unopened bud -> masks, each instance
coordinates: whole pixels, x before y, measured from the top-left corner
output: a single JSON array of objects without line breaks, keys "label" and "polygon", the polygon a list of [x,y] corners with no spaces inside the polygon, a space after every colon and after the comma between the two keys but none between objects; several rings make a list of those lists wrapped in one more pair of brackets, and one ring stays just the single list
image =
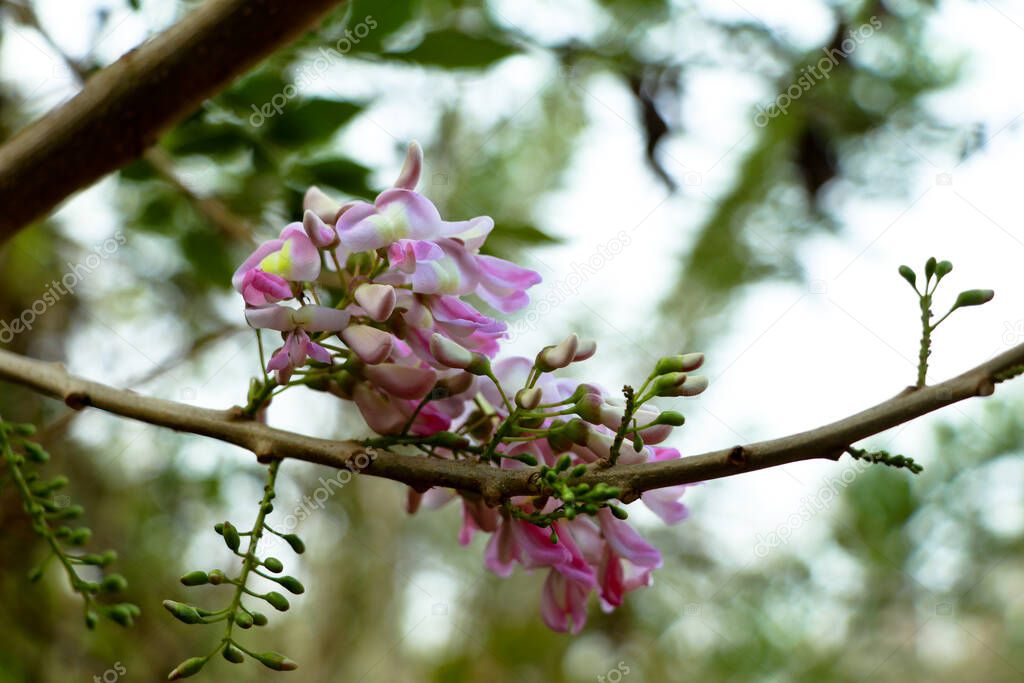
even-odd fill
[{"label": "unopened bud", "polygon": [[579,344],[579,338],[574,332],[557,345],[546,347],[537,355],[535,366],[543,372],[548,372],[568,366],[574,360]]},{"label": "unopened bud", "polygon": [[664,375],[672,373],[691,372],[701,367],[704,361],[704,353],[688,353],[673,356],[665,357],[659,360],[655,367],[655,373],[658,375]]},{"label": "unopened bud", "polygon": [[515,401],[518,406],[526,410],[531,410],[537,407],[541,401],[543,393],[541,389],[537,387],[525,388],[518,391],[515,396]]},{"label": "unopened bud", "polygon": [[397,303],[397,294],[394,288],[389,285],[370,283],[363,283],[357,287],[354,293],[354,298],[357,304],[366,311],[370,318],[378,322],[386,320],[390,317]]},{"label": "unopened bud", "polygon": [[168,680],[177,680],[189,677],[199,672],[206,663],[207,659],[203,657],[192,657],[180,663],[168,676]]}]

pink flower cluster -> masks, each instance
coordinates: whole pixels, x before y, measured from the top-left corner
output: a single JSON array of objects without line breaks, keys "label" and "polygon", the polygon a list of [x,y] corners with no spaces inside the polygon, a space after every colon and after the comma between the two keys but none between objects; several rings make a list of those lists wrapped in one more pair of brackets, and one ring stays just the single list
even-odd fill
[{"label": "pink flower cluster", "polygon": [[[551,629],[577,632],[585,625],[588,596],[595,592],[604,610],[615,609],[628,591],[651,583],[651,572],[661,564],[661,555],[627,523],[612,491],[591,491],[571,478],[596,463],[633,463],[679,458],[676,449],[659,447],[683,416],[656,410],[646,402],[657,396],[694,396],[707,388],[707,378],[692,374],[704,362],[701,353],[664,358],[635,396],[616,400],[598,387],[555,377],[555,371],[593,356],[597,346],[574,336],[542,350],[535,359],[515,357],[492,362],[507,331],[506,324],[478,310],[466,297],[474,296],[499,312],[514,312],[529,303],[526,290],[541,280],[537,273],[479,251],[495,223],[488,216],[453,222],[443,220],[434,204],[414,190],[422,170],[422,151],[413,143],[397,182],[372,202],[338,203],[314,187],[305,196],[303,221],[287,225],[278,238],[260,245],[235,273],[232,284],[245,300],[247,322],[257,329],[281,332],[283,342],[265,365],[279,386],[304,385],[354,402],[372,431],[417,446],[434,457],[475,458],[494,467],[538,468],[555,482],[543,495],[512,498],[496,508],[454,491],[410,492],[409,512],[460,498],[464,521],[459,541],[468,545],[476,531],[490,534],[484,564],[499,576],[508,576],[517,563],[528,570],[546,568],[541,614]],[[642,502],[667,523],[680,522],[688,513],[680,500],[684,485],[643,493]],[[452,437],[443,443],[428,439],[441,436]]]},{"label": "pink flower cluster", "polygon": [[[462,298],[472,294],[505,313],[514,311],[529,303],[525,290],[540,281],[538,273],[478,252],[495,223],[487,216],[459,222],[444,221],[430,200],[414,191],[422,170],[422,150],[413,143],[396,185],[380,194],[374,202],[337,203],[315,187],[306,192],[303,221],[286,225],[279,238],[263,243],[237,270],[231,282],[246,302],[246,319],[252,327],[282,332],[285,341],[266,365],[280,384],[288,384],[296,371],[312,360],[323,365],[344,364],[326,383],[328,391],[355,402],[369,426],[379,434],[399,434],[413,416],[419,402],[440,383],[451,397],[470,392],[473,376],[440,363],[430,348],[435,335],[469,352],[494,357],[508,326],[484,314]],[[446,430],[465,403],[465,398],[433,401],[417,413],[410,432],[420,435]],[[344,347],[334,354],[319,342],[336,334]],[[321,305],[320,292],[333,295],[332,306]]]}]

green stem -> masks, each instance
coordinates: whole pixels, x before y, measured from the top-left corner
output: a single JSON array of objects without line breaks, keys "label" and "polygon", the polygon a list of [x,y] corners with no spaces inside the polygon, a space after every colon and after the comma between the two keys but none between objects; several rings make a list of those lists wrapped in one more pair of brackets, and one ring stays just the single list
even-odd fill
[{"label": "green stem", "polygon": [[260,503],[258,514],[253,526],[246,552],[243,558],[241,571],[236,580],[236,587],[231,604],[228,609],[226,631],[220,645],[232,642],[231,638],[236,616],[239,609],[245,609],[241,604],[242,595],[247,591],[246,584],[249,576],[259,564],[256,554],[257,549],[265,528],[265,520],[273,500],[276,478],[281,461],[273,459],[268,468],[268,474],[263,496]]},{"label": "green stem", "polygon": [[925,386],[931,342],[931,333],[935,327],[929,323],[932,316],[931,307],[931,294],[929,293],[920,298],[922,332],[920,344],[918,369],[916,386],[920,388]]}]

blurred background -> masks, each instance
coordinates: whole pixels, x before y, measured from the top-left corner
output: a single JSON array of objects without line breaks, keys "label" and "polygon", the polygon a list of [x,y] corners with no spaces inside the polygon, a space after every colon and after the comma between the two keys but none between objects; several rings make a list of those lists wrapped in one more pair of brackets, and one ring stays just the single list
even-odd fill
[{"label": "blurred background", "polygon": [[[699,398],[661,406],[685,411],[689,421],[671,444],[691,454],[815,427],[888,397],[914,381],[918,333],[916,299],[895,271],[937,255],[956,264],[935,306],[941,313],[961,288],[993,287],[994,302],[953,316],[936,335],[930,378],[943,379],[1024,340],[1022,193],[1024,93],[1018,86],[1024,6],[1006,1],[892,2],[596,0],[355,0],[196,112],[140,160],[89,189],[0,249],[0,322],[15,319],[69,271],[80,281],[5,347],[42,359],[61,359],[77,374],[162,397],[216,408],[242,402],[259,358],[228,279],[252,245],[298,217],[302,191],[314,182],[341,197],[370,197],[393,181],[410,139],[424,144],[428,162],[421,188],[451,219],[491,214],[499,225],[487,247],[544,275],[530,306],[512,320],[508,353],[530,354],[574,330],[598,340],[599,354],[577,371],[611,388],[644,378],[657,356],[687,350],[706,351],[712,387]],[[862,444],[910,455],[926,466],[922,474],[829,462],[809,462],[707,483],[686,493],[691,519],[669,529],[638,507],[632,518],[666,556],[653,587],[633,593],[612,616],[593,606],[587,629],[576,638],[546,631],[538,615],[541,575],[497,579],[482,568],[483,538],[460,548],[456,506],[406,516],[402,485],[357,476],[297,526],[309,549],[301,559],[276,551],[309,590],[243,642],[285,652],[302,666],[291,678],[312,681],[1020,681],[1024,674],[1024,391],[1010,383],[993,398],[955,406]],[[44,554],[10,489],[0,490],[0,681],[158,680],[180,660],[208,650],[217,628],[185,628],[159,608],[165,598],[221,605],[226,591],[184,590],[177,580],[184,571],[227,565],[227,551],[211,526],[228,517],[242,527],[254,518],[264,475],[248,452],[91,412],[74,417],[60,404],[4,384],[0,409],[5,418],[45,425],[42,438],[55,457],[46,470],[71,476],[70,497],[85,505],[95,549],[116,548],[142,618],[128,631],[104,622],[94,634],[82,628],[80,603],[55,571],[31,586],[24,575]],[[75,94],[82,78],[173,23],[197,3],[111,0],[0,2],[0,139]],[[365,434],[357,415],[319,394],[291,392],[272,405],[273,425],[339,439]],[[278,490],[279,516],[300,508],[332,471],[286,461]],[[268,681],[289,675],[214,661],[210,680]]]}]

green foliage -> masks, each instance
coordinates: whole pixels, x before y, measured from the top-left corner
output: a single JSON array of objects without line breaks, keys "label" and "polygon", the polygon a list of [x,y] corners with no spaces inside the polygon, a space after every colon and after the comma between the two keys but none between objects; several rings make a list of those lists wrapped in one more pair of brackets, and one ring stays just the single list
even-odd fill
[{"label": "green foliage", "polygon": [[473,35],[454,29],[443,29],[426,34],[417,46],[407,51],[386,53],[388,57],[427,66],[451,69],[479,69],[488,67],[501,60],[518,52],[518,48],[502,40],[498,40],[487,35]]}]

